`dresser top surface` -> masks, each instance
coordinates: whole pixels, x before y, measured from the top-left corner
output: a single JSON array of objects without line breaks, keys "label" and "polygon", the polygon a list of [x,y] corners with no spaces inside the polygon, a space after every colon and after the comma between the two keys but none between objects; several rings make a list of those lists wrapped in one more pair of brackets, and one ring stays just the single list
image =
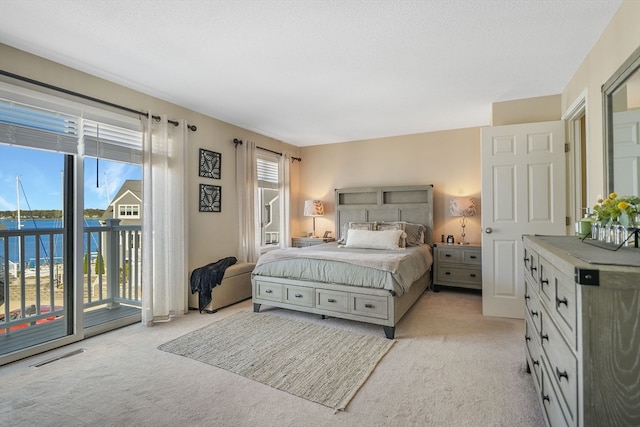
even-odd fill
[{"label": "dresser top surface", "polygon": [[634,286],[640,286],[640,249],[624,247],[616,251],[612,251],[584,243],[578,237],[562,236],[525,235],[522,240],[534,244],[534,249],[568,275],[573,275],[576,269],[587,270],[596,270],[600,272],[600,285],[610,282],[620,284],[627,281]]}]

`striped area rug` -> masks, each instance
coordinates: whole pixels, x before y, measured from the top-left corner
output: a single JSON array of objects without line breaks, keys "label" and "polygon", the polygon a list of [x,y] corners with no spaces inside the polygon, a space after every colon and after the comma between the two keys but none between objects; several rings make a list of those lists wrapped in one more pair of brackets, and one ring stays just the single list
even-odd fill
[{"label": "striped area rug", "polygon": [[343,410],[395,342],[382,337],[365,335],[267,313],[239,312],[205,327],[198,329],[159,346],[161,350],[190,358],[237,374],[305,399],[339,410]]}]

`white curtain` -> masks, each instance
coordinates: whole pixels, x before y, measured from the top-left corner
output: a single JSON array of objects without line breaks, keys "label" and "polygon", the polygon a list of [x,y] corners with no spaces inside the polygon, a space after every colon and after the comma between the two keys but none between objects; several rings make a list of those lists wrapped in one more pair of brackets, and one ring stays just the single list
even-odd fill
[{"label": "white curtain", "polygon": [[185,174],[187,157],[187,122],[180,121],[178,127],[168,122],[164,115],[158,122],[149,113],[149,118],[144,118],[143,147],[143,178],[142,259],[142,321],[144,325],[151,325],[156,321],[167,321],[171,315],[187,313],[188,278],[187,269],[188,249],[187,198],[186,178]]},{"label": "white curtain", "polygon": [[290,174],[291,154],[286,152],[280,157],[278,170],[279,172],[280,196],[280,247],[283,248],[289,246],[291,241],[290,237]]},{"label": "white curtain", "polygon": [[238,235],[239,237],[237,258],[239,262],[256,262],[260,255],[260,249],[259,220],[256,214],[256,208],[258,205],[258,191],[256,159],[256,142],[244,140],[242,144],[237,145],[236,150],[236,176],[239,224]]}]

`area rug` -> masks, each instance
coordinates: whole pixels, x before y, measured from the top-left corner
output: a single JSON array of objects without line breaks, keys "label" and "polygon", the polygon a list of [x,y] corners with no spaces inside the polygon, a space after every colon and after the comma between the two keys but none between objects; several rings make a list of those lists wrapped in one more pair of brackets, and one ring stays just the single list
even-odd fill
[{"label": "area rug", "polygon": [[378,363],[396,341],[380,337],[370,336],[266,313],[240,312],[212,324],[189,333],[159,346],[161,350],[190,358],[232,372],[297,396],[337,410],[344,410],[349,402],[371,374]]}]

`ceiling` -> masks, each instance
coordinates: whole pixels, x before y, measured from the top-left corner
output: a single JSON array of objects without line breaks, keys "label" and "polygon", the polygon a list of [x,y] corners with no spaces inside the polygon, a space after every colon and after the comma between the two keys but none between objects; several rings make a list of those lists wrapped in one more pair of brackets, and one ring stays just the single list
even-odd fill
[{"label": "ceiling", "polygon": [[334,0],[297,1],[187,0],[28,0],[3,0],[0,9],[0,42],[224,121],[297,146],[314,145],[488,125],[493,102],[560,94],[622,3],[622,0],[432,0],[412,1]]}]

